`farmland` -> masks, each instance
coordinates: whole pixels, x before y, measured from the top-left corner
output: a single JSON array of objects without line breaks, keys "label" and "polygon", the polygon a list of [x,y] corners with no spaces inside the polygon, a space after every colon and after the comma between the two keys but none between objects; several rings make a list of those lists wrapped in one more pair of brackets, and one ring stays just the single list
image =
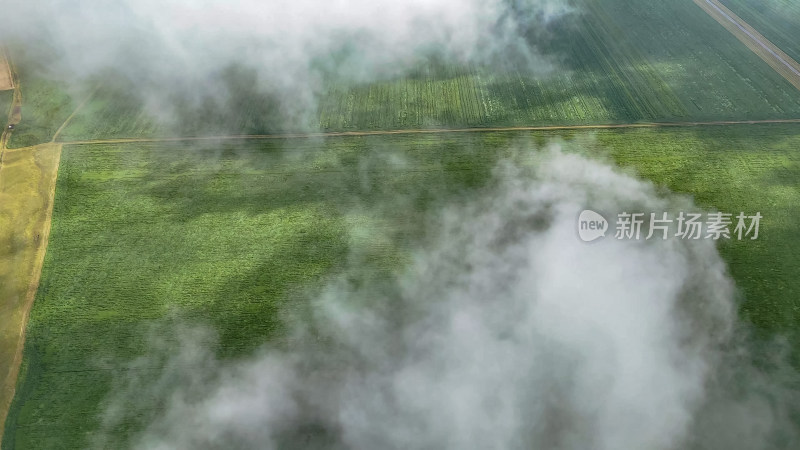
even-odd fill
[{"label": "farmland", "polygon": [[56,82],[50,80],[38,78],[27,78],[24,84],[20,87],[24,104],[22,113],[24,120],[17,126],[8,143],[8,148],[21,148],[49,142],[62,122],[68,117],[74,105],[69,95],[64,92]]},{"label": "farmland", "polygon": [[[431,218],[444,205],[468,201],[492,183],[492,170],[503,157],[530,163],[546,142],[559,141],[567,149],[610,161],[668,191],[689,195],[702,209],[763,214],[759,240],[720,242],[719,249],[741,293],[740,313],[762,338],[786,337],[793,346],[793,363],[800,368],[800,276],[800,243],[795,239],[800,213],[800,91],[691,0],[575,0],[579,13],[550,23],[533,61],[460,62],[427,55],[412,67],[361,82],[320,71],[311,108],[289,119],[279,97],[259,84],[258,73],[244,64],[218,68],[217,92],[147,91],[116,67],[76,82],[46,69],[40,53],[26,53],[19,43],[10,46],[23,103],[23,118],[12,134],[0,170],[0,384],[0,424],[10,403],[0,447],[11,449],[86,448],[100,427],[107,396],[135,358],[147,354],[152,326],[205,323],[219,333],[218,356],[226,361],[252,353],[263,344],[288,345],[282,313],[299,305],[347,267],[362,266],[366,275],[383,281],[405,268],[424,241]],[[793,58],[800,59],[796,36],[800,18],[800,7],[789,0],[724,0],[725,4]],[[152,410],[112,431],[118,448],[153,419]],[[17,352],[28,308],[33,300],[22,357]],[[0,91],[0,112],[10,110],[12,91]],[[555,126],[561,130],[499,130],[491,128]],[[146,379],[162,367],[140,369]],[[150,141],[119,142],[120,138],[154,138]],[[355,135],[393,130],[406,134]],[[597,129],[566,128],[603,125]]]},{"label": "farmland", "polygon": [[[133,94],[136,88],[112,74],[92,101],[65,130],[60,141],[121,137],[210,134],[259,134],[279,131],[318,130],[379,130],[412,128],[590,124],[665,121],[749,120],[800,117],[800,93],[690,0],[670,2],[655,1],[612,0],[601,2],[580,2],[584,12],[571,22],[551,24],[554,38],[541,45],[542,59],[534,64],[515,63],[500,67],[448,63],[432,59],[399,76],[366,83],[356,83],[328,77],[317,94],[317,109],[307,123],[286,124],[271,113],[269,97],[257,91],[254,78],[245,71],[229,71],[219,83],[235,95],[224,105],[209,99],[197,113],[182,111],[178,101],[176,122],[164,122],[158,114],[171,114]],[[544,67],[548,64],[558,68],[548,72]]]},{"label": "farmland", "polygon": [[800,59],[800,43],[797,39],[797,31],[800,27],[800,4],[791,0],[725,0],[724,4],[785,52],[795,60]]},{"label": "farmland", "polygon": [[5,54],[5,50],[0,48],[0,91],[9,90],[14,88],[14,84],[12,75],[11,71],[11,67]]},{"label": "farmland", "polygon": [[0,382],[0,422],[4,422],[6,414],[13,398],[17,372],[22,355],[22,343],[24,327],[37,285],[46,246],[60,151],[60,145],[45,145],[34,149],[3,152],[3,164],[0,170],[0,300]]},{"label": "farmland", "polygon": [[725,28],[778,73],[800,91],[800,63],[797,62],[744,21],[718,0],[694,0],[696,4]]},{"label": "farmland", "polygon": [[[382,276],[403,267],[424,228],[426,214],[443,202],[459,201],[486,184],[496,159],[514,154],[510,148],[541,144],[558,135],[551,133],[489,133],[440,136],[359,137],[260,143],[230,143],[191,148],[181,144],[67,145],[63,152],[49,249],[29,326],[23,373],[3,444],[9,448],[82,447],[98,423],[102,400],[127,360],[145,352],[146,323],[165,319],[176,307],[189,319],[210,322],[221,334],[220,354],[225,358],[247,353],[264,340],[281,340],[281,323],[276,313],[336,272],[353,249]],[[798,326],[800,311],[788,293],[800,290],[795,272],[800,248],[792,236],[800,215],[798,183],[800,133],[791,125],[747,125],[721,128],[656,129],[567,133],[567,146],[612,159],[661,185],[693,196],[701,206],[726,211],[759,211],[765,216],[760,240],[723,244],[723,252],[744,295],[743,314],[763,331],[789,333]],[[118,439],[142,425],[128,423]],[[354,243],[353,234],[367,237]]]},{"label": "farmland", "polygon": [[89,138],[161,135],[155,118],[146,112],[142,100],[135,94],[135,86],[123,82],[119,80],[108,80],[98,84],[88,104],[84,106],[62,132],[59,140],[66,141]]},{"label": "farmland", "polygon": [[[354,227],[385,228],[398,238],[368,249],[363,256],[378,267],[395,268],[408,233],[419,229],[421,213],[437,191],[466,189],[488,177],[490,153],[474,152],[456,153],[463,142],[433,140],[407,153],[416,163],[408,169],[394,168],[389,154],[371,149],[371,144],[360,139],[335,142],[327,146],[311,142],[292,147],[287,155],[277,146],[244,146],[195,150],[172,146],[67,146],[62,163],[45,274],[54,271],[54,278],[43,278],[30,322],[23,374],[4,443],[9,448],[45,448],[57,445],[82,447],[87,432],[95,427],[99,404],[108,388],[113,371],[95,370],[98,356],[121,361],[142,351],[141,331],[144,320],[161,318],[171,307],[180,307],[190,318],[209,319],[222,331],[225,354],[241,354],[278,330],[277,308],[299,290],[336,269],[348,251],[347,230]],[[404,191],[409,193],[410,208],[387,212],[391,219],[345,212],[361,204],[365,209]],[[67,408],[81,413],[65,418]],[[402,151],[387,145],[384,151]],[[66,267],[63,258],[73,258]]]},{"label": "farmland", "polygon": [[[760,211],[764,216],[764,228],[770,230],[756,241],[731,243],[720,248],[737,283],[745,295],[741,313],[763,331],[784,333],[792,336],[796,345],[800,345],[800,336],[796,331],[800,325],[800,304],[792,293],[800,291],[800,279],[794,276],[800,263],[796,255],[800,249],[793,239],[800,210],[800,158],[796,151],[800,142],[800,133],[795,126],[760,126],[756,129],[741,127],[660,131],[638,130],[622,132],[603,132],[598,134],[598,143],[610,150],[612,156],[621,166],[635,169],[638,174],[674,191],[692,195],[699,205],[723,211]],[[637,140],[648,145],[633,145]]]},{"label": "farmland", "polygon": [[3,119],[3,125],[10,111],[13,95],[13,91],[4,91],[0,92],[0,115]]},{"label": "farmland", "polygon": [[22,100],[22,114],[24,120],[19,123],[7,144],[8,148],[21,148],[45,143],[50,141],[59,127],[70,114],[77,103],[73,101],[65,83],[54,78],[42,72],[42,63],[33,59],[31,55],[20,52],[11,51],[10,56],[14,62],[16,74],[21,81],[19,88]]}]

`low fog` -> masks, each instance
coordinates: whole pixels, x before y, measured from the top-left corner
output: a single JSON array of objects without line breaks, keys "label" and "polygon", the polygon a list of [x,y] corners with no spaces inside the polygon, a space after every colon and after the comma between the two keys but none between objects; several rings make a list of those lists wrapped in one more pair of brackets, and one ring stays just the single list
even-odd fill
[{"label": "low fog", "polygon": [[[370,279],[357,264],[335,278],[300,311],[288,313],[290,344],[279,348],[267,345],[246,359],[220,361],[215,356],[214,331],[189,324],[154,332],[150,354],[132,363],[107,401],[101,430],[92,437],[96,448],[168,449],[177,448],[506,449],[733,449],[796,448],[800,443],[790,422],[800,403],[796,390],[785,381],[796,376],[782,359],[779,345],[761,347],[762,362],[756,365],[746,327],[737,321],[737,292],[712,241],[659,240],[617,241],[613,236],[588,244],[579,240],[575,223],[579,212],[588,207],[607,213],[626,211],[698,211],[686,197],[660,195],[654,187],[605,163],[552,147],[532,162],[505,160],[495,170],[494,181],[473,199],[441,209],[431,220],[429,237],[415,249],[412,262],[391,281]],[[124,442],[111,441],[121,427],[141,421],[148,425]]]},{"label": "low fog", "polygon": [[[604,213],[697,210],[687,198],[659,195],[654,187],[601,162],[553,148],[531,165],[508,160],[497,167],[493,184],[468,202],[450,206],[431,218],[430,235],[413,253],[413,261],[391,280],[372,279],[356,264],[332,280],[299,311],[287,312],[289,345],[264,347],[251,356],[233,361],[217,359],[215,332],[194,323],[155,333],[148,355],[132,363],[106,401],[101,428],[91,436],[94,448],[168,449],[180,448],[501,449],[719,449],[800,448],[793,424],[800,401],[794,386],[783,380],[798,379],[783,359],[779,344],[758,351],[767,355],[756,365],[746,327],[737,320],[737,293],[713,241],[617,241],[611,236],[588,245],[577,238],[576,218],[587,207]],[[232,68],[245,71],[253,93],[267,93],[277,102],[269,109],[292,127],[307,126],[325,86],[332,82],[362,83],[404,75],[431,58],[458,65],[526,65],[534,74],[560,70],[557,56],[544,54],[538,44],[552,38],[551,25],[580,13],[566,0],[206,0],[85,0],[12,0],[3,4],[9,15],[0,36],[27,59],[39,61],[35,69],[80,91],[106,72],[127,79],[150,113],[175,121],[179,104],[223,103],[232,96],[223,80]],[[117,443],[121,430],[136,430],[139,422],[147,426]]]}]

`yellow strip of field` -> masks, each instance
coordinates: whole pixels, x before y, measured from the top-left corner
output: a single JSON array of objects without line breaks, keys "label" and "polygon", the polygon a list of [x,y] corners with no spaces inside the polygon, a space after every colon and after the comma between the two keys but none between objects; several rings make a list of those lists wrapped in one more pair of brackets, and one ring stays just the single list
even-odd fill
[{"label": "yellow strip of field", "polygon": [[717,21],[794,86],[800,90],[800,64],[790,57],[729,9],[717,0],[693,0],[696,4]]},{"label": "yellow strip of field", "polygon": [[21,361],[27,320],[38,286],[49,235],[56,181],[62,146],[58,144],[44,144],[38,146],[12,150],[5,150],[0,168],[0,441],[2,441],[3,427],[14,394]]}]

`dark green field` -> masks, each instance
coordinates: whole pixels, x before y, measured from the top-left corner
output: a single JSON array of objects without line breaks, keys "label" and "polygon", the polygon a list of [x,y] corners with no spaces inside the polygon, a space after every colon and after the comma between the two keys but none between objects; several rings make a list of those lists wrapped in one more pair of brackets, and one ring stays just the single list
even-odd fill
[{"label": "dark green field", "polygon": [[4,91],[0,92],[0,115],[3,119],[2,121],[5,126],[5,121],[10,110],[13,95],[13,91],[9,90],[10,91]]},{"label": "dark green field", "polygon": [[[462,200],[488,182],[495,160],[516,148],[529,149],[557,136],[549,134],[492,133],[423,137],[338,138],[329,140],[215,144],[203,149],[173,145],[68,146],[64,149],[50,241],[43,274],[29,326],[23,374],[7,426],[4,449],[81,448],[98,425],[101,403],[125,363],[146,351],[146,325],[177,310],[182,318],[209,323],[220,331],[222,357],[242,355],[267,340],[280,340],[281,323],[276,313],[337,272],[354,254],[381,276],[402,268],[413,246],[424,236],[425,217],[441,203]],[[722,250],[743,293],[742,313],[766,333],[790,333],[800,322],[796,294],[800,289],[797,273],[800,243],[792,237],[800,216],[800,156],[800,131],[791,126],[741,126],[569,134],[567,146],[616,160],[621,165],[675,191],[693,195],[701,206],[731,212],[763,213],[760,240],[724,243]],[[119,438],[142,425],[129,422]]]}]

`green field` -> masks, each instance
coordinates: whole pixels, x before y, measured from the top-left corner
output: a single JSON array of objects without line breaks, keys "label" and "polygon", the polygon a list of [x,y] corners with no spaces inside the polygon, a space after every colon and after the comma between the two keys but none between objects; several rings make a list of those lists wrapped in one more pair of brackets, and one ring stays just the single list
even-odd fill
[{"label": "green field", "polygon": [[[143,321],[163,317],[171,307],[180,307],[188,317],[209,321],[222,332],[224,350],[235,355],[252,348],[275,333],[277,306],[337,268],[348,251],[347,232],[355,227],[388,231],[397,238],[378,246],[369,245],[363,256],[374,267],[396,268],[406,241],[419,230],[425,206],[441,194],[470,188],[488,177],[492,152],[462,151],[463,139],[418,141],[385,145],[379,140],[348,139],[323,144],[308,141],[284,151],[277,145],[244,145],[197,150],[178,146],[68,146],[63,156],[45,272],[36,303],[29,325],[24,374],[4,441],[4,448],[83,447],[87,432],[95,429],[99,401],[105,397],[113,371],[95,369],[102,358],[122,361],[143,352]],[[410,204],[379,217],[369,210],[377,204],[384,204],[399,193],[407,193]],[[409,168],[394,167],[390,151],[411,158]],[[493,141],[493,137],[476,137],[475,146]]]},{"label": "green field", "polygon": [[[423,233],[426,215],[443,202],[459,201],[486,184],[495,161],[516,147],[544,143],[556,134],[490,133],[422,137],[412,136],[217,144],[200,149],[175,145],[66,146],[63,151],[51,235],[40,287],[29,324],[23,372],[7,426],[3,449],[82,448],[99,423],[100,405],[126,361],[146,352],[146,323],[167,317],[177,308],[181,317],[212,324],[220,332],[222,357],[246,354],[265,340],[280,340],[281,323],[275,315],[340,268],[354,253],[380,277],[401,268]],[[744,295],[743,314],[767,333],[796,331],[800,316],[795,293],[800,292],[796,271],[800,244],[793,238],[800,215],[800,156],[800,131],[791,126],[740,126],[576,133],[565,136],[570,145],[612,159],[663,186],[694,196],[701,206],[726,211],[764,214],[760,240],[725,243],[721,248]],[[142,426],[138,421],[118,430],[119,439]]]},{"label": "green field", "polygon": [[10,110],[11,105],[13,97],[13,90],[4,91],[0,92],[0,117],[2,117],[2,122],[5,126],[7,116]]},{"label": "green field", "polygon": [[796,61],[800,61],[800,42],[797,38],[800,27],[800,3],[792,0],[723,0],[724,4],[768,39]]},{"label": "green field", "polygon": [[[764,216],[762,223],[764,233],[755,241],[732,242],[720,248],[734,278],[745,295],[742,313],[763,331],[795,334],[800,327],[800,279],[796,275],[799,261],[800,245],[794,238],[800,218],[800,156],[796,153],[800,145],[800,129],[795,126],[736,126],[663,131],[639,130],[624,132],[605,132],[598,135],[601,146],[610,148],[614,158],[621,166],[633,168],[642,176],[674,191],[693,195],[697,204],[732,214],[761,212]],[[792,337],[800,346],[799,334]]]},{"label": "green field", "polygon": [[117,80],[108,80],[102,83],[98,83],[92,98],[70,122],[59,137],[58,141],[67,141],[79,139],[109,137],[148,136],[163,134],[158,132],[157,122],[152,115],[146,112],[143,102],[136,93],[136,86]]},{"label": "green field", "polygon": [[56,131],[71,113],[77,103],[68,92],[66,83],[58,79],[57,74],[50,73],[44,69],[45,63],[38,59],[39,55],[27,54],[18,47],[14,46],[10,55],[19,79],[19,88],[22,98],[22,120],[16,127],[8,143],[8,148],[20,148],[48,142],[52,139]]},{"label": "green field", "polygon": [[[800,125],[772,124],[586,131],[458,133],[298,139],[63,145],[51,231],[40,285],[28,325],[24,358],[17,389],[0,446],[4,449],[85,448],[99,427],[105,399],[131,360],[148,352],[148,329],[154,323],[207,323],[220,333],[220,358],[247,355],[266,341],[280,345],[285,337],[279,312],[299,304],[331,277],[354,265],[382,280],[403,269],[424,239],[429,218],[444,204],[469,200],[491,182],[493,166],[504,156],[530,161],[546,142],[563,139],[565,147],[607,159],[669,191],[690,195],[703,209],[763,214],[759,240],[721,242],[720,250],[741,292],[741,313],[765,339],[783,334],[793,344],[795,366],[800,368],[800,241],[795,239],[800,212]],[[777,119],[800,118],[800,92],[690,0],[576,0],[582,13],[550,25],[552,37],[538,44],[545,58],[556,63],[553,72],[509,62],[501,66],[453,64],[432,57],[401,76],[360,83],[328,77],[322,85],[315,110],[302,122],[287,123],[273,98],[259,90],[255,71],[242,67],[221,68],[219,97],[183,98],[180,93],[159,99],[112,70],[71,86],[45,67],[41,54],[11,52],[20,80],[23,119],[11,136],[10,149],[48,142],[90,91],[94,93],[56,139],[61,142],[109,138],[278,133],[288,131],[338,131]],[[724,0],[725,4],[798,61],[800,7],[790,0]],[[152,420],[141,415],[114,432],[120,442]],[[0,93],[0,111],[9,110],[11,91]]]},{"label": "green field", "polygon": [[228,133],[251,134],[303,130],[363,130],[450,127],[592,124],[666,121],[750,120],[800,117],[800,93],[690,0],[608,0],[579,2],[583,13],[551,26],[554,37],[538,46],[547,60],[556,62],[554,71],[544,72],[539,67],[509,63],[501,67],[461,66],[430,60],[401,77],[360,84],[334,79],[327,80],[319,94],[318,109],[308,123],[284,124],[268,96],[258,91],[254,73],[233,68],[225,72],[218,85],[232,96],[222,104],[210,98],[195,104],[167,98],[180,114],[177,123],[163,123],[155,117],[165,112],[135,96],[137,85],[110,76],[95,98],[64,131],[61,141],[101,138]]}]

